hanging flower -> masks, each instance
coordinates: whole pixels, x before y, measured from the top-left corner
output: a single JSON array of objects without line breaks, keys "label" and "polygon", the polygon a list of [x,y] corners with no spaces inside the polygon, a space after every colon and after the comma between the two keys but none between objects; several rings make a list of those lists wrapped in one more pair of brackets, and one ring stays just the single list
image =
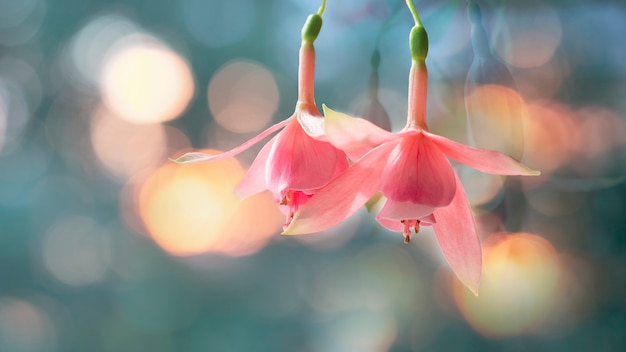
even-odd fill
[{"label": "hanging flower", "polygon": [[234,191],[239,197],[244,198],[265,190],[272,192],[276,201],[286,216],[285,227],[289,225],[294,214],[316,192],[348,167],[347,161],[344,153],[326,141],[323,126],[323,119],[315,103],[314,96],[314,82],[315,52],[313,43],[321,28],[323,8],[318,13],[310,16],[302,29],[302,44],[300,50],[298,100],[293,115],[285,120],[270,127],[258,135],[229,151],[216,155],[211,155],[195,152],[185,154],[173,161],[181,164],[219,160],[237,155],[275,132],[281,130],[259,152],[242,181]]},{"label": "hanging flower", "polygon": [[321,231],[341,222],[354,213],[376,192],[380,191],[386,200],[377,217],[379,223],[390,230],[402,232],[405,242],[409,242],[413,232],[417,232],[422,225],[432,225],[443,253],[458,278],[476,294],[480,279],[481,267],[481,251],[474,220],[461,183],[453,170],[448,157],[487,173],[506,175],[535,175],[539,173],[529,169],[510,157],[498,152],[473,148],[429,132],[426,122],[427,72],[425,61],[427,50],[427,35],[420,22],[411,32],[411,50],[413,59],[409,77],[409,92],[407,125],[402,131],[396,134],[384,130],[363,119],[349,117],[325,108],[325,124],[326,136],[332,144],[345,151],[350,158],[357,161],[346,171],[319,191],[296,215],[284,234],[299,234]]}]

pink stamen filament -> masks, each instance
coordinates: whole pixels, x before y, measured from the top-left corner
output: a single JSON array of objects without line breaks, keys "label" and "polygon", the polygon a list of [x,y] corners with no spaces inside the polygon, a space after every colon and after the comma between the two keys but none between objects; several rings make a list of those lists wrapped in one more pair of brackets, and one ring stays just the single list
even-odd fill
[{"label": "pink stamen filament", "polygon": [[279,202],[279,205],[284,206],[287,208],[285,212],[286,219],[284,224],[284,228],[288,227],[293,219],[294,215],[299,209],[310,197],[310,196],[301,191],[296,191],[288,190]]},{"label": "pink stamen filament", "polygon": [[401,222],[404,226],[403,234],[404,238],[404,242],[408,244],[410,242],[412,235],[411,229],[414,229],[413,230],[416,235],[419,231],[420,227],[420,220],[410,219],[408,220],[401,220]]}]

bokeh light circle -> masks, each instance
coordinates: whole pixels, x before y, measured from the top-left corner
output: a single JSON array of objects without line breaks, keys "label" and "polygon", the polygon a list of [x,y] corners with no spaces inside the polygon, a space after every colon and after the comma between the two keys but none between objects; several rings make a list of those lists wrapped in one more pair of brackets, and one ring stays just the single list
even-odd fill
[{"label": "bokeh light circle", "polygon": [[133,174],[154,168],[161,164],[166,158],[168,138],[165,131],[165,127],[161,124],[133,124],[114,115],[105,108],[101,107],[94,111],[91,123],[91,142],[98,160],[114,178],[125,180]]},{"label": "bokeh light circle", "polygon": [[267,125],[278,108],[279,94],[277,85],[270,71],[258,64],[252,62],[238,60],[229,63],[220,68],[212,78],[208,88],[208,94],[209,108],[216,122],[229,131],[237,133],[247,133],[257,131]]},{"label": "bokeh light circle", "polygon": [[454,299],[462,315],[472,327],[483,335],[496,337],[515,336],[538,332],[541,328],[541,324],[549,317],[560,298],[563,278],[563,269],[557,253],[551,244],[543,238],[527,233],[520,233],[493,237],[483,247],[483,271],[478,297],[464,287],[458,280],[454,280],[453,289]]},{"label": "bokeh light circle", "polygon": [[237,199],[234,194],[234,188],[244,176],[244,170],[236,160],[232,158],[215,162],[184,165],[166,164],[154,172],[141,186],[139,193],[139,213],[146,229],[156,243],[169,253],[181,256],[187,256],[210,252],[234,256],[248,255],[260,250],[280,228],[283,218],[270,194],[265,192],[242,200]]},{"label": "bokeh light circle", "polygon": [[7,351],[42,352],[51,351],[55,351],[57,347],[57,335],[55,330],[53,321],[46,311],[38,306],[24,299],[6,296],[0,298],[0,351]]},{"label": "bokeh light circle", "polygon": [[43,246],[43,262],[48,272],[58,281],[70,286],[83,286],[97,283],[105,279],[110,259],[110,249],[108,238],[100,229],[93,219],[85,216],[74,216],[63,219],[53,226],[46,234]]},{"label": "bokeh light circle", "polygon": [[477,147],[503,152],[518,159],[522,158],[524,145],[523,132],[523,122],[527,113],[526,104],[519,94],[513,90],[504,86],[493,84],[487,84],[474,87],[465,98],[468,120],[468,125],[473,141]]},{"label": "bokeh light circle", "polygon": [[[524,122],[524,163],[535,169],[539,170],[545,175],[550,173],[562,166],[568,164],[572,158],[577,157],[574,153],[581,138],[579,129],[577,128],[573,113],[568,106],[552,101],[540,101],[529,105],[527,118]],[[532,180],[524,180],[524,182],[532,182]]]},{"label": "bokeh light circle", "polygon": [[548,62],[553,56],[561,40],[562,31],[561,24],[558,14],[554,8],[544,4],[540,7],[535,8],[531,11],[526,11],[509,7],[504,14],[504,19],[495,19],[495,21],[501,21],[506,24],[510,36],[502,35],[498,36],[495,45],[495,49],[499,56],[505,60],[510,65],[522,68],[538,67]]},{"label": "bokeh light circle", "polygon": [[41,28],[47,13],[47,2],[42,0],[29,0],[15,1],[5,0],[0,2],[0,45],[7,46],[15,46],[24,44],[33,39]]},{"label": "bokeh light circle", "polygon": [[131,36],[131,38],[121,39],[105,62],[101,79],[101,90],[104,101],[108,108],[129,122],[138,123],[154,123],[168,121],[176,118],[184,111],[193,95],[194,87],[192,75],[188,64],[181,56],[170,49],[150,38]]},{"label": "bokeh light circle", "polygon": [[68,49],[69,61],[73,64],[74,71],[71,78],[79,78],[81,82],[95,86],[98,84],[106,58],[106,53],[118,40],[138,31],[138,27],[131,21],[122,15],[116,14],[105,14],[95,18],[90,21],[75,34],[70,43]]}]

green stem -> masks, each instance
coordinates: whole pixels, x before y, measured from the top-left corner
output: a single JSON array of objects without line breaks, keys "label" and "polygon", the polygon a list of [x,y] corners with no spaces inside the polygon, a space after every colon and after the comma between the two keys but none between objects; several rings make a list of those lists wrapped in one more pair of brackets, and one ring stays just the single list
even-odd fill
[{"label": "green stem", "polygon": [[326,7],[326,2],[327,2],[326,0],[322,0],[322,4],[318,10],[317,14],[320,16],[322,16],[324,14]]},{"label": "green stem", "polygon": [[423,26],[423,25],[420,17],[414,5],[412,0],[405,0],[406,3],[410,10],[412,14],[416,25],[424,27]]}]

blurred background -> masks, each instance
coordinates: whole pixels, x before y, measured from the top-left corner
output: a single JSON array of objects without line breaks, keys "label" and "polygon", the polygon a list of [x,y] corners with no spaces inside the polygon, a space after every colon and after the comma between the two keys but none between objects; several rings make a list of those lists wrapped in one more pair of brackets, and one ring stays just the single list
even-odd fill
[{"label": "blurred background", "polygon": [[[290,115],[295,107],[300,29],[308,14],[318,11],[319,1],[117,0],[0,0],[0,352],[62,351],[623,351],[626,347],[626,189],[624,182],[626,134],[626,7],[622,1],[477,1],[483,15],[468,10],[466,1],[415,1],[430,36],[428,118],[432,131],[465,143],[506,151],[543,173],[541,177],[504,179],[458,168],[478,220],[485,258],[481,294],[477,298],[456,281],[441,254],[431,229],[426,227],[406,246],[400,234],[385,231],[364,208],[342,225],[322,233],[295,237],[280,236],[283,217],[267,193],[241,201],[231,194],[263,142],[235,158],[218,162],[180,166],[166,160],[191,150],[228,150]],[[317,40],[316,100],[349,114],[378,99],[388,114],[394,132],[404,127],[410,57],[407,38],[413,21],[402,0],[329,0],[321,33]],[[378,47],[381,65],[372,67],[369,58]],[[380,77],[373,95],[370,82],[377,73]]]}]

